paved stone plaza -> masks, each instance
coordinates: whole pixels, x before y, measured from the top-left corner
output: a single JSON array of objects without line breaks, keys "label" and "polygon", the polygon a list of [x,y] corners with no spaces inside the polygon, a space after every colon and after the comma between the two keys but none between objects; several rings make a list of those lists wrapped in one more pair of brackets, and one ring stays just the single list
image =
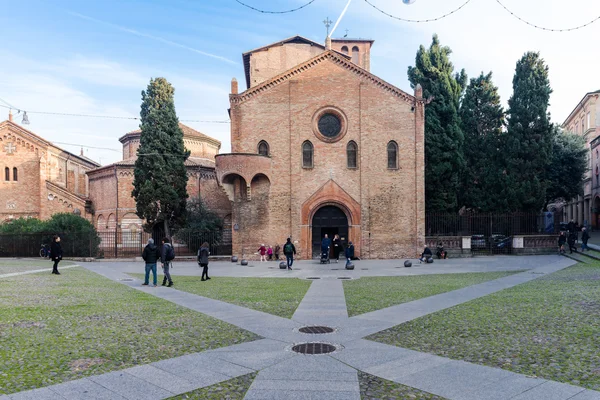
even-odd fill
[{"label": "paved stone plaza", "polygon": [[[291,319],[283,318],[170,288],[141,287],[141,282],[127,274],[143,271],[142,263],[81,263],[85,268],[123,284],[237,326],[261,336],[260,340],[184,356],[7,396],[0,396],[0,400],[13,399],[163,399],[254,372],[258,374],[246,395],[245,399],[360,399],[358,370],[449,399],[465,400],[504,399],[585,400],[600,399],[600,392],[493,368],[387,345],[362,339],[369,335],[408,321],[539,278],[572,265],[573,261],[557,256],[517,257],[500,256],[482,258],[445,260],[426,265],[413,261],[413,268],[404,268],[401,260],[357,261],[355,271],[345,271],[342,264],[320,265],[312,261],[295,262],[293,271],[279,270],[275,262],[263,263],[254,262],[248,267],[227,263],[211,263],[211,276],[316,278]],[[449,273],[503,271],[527,270],[513,275],[349,318],[341,278],[357,279],[364,276],[392,276]],[[322,355],[301,355],[290,350],[293,345],[306,342],[321,342],[336,345],[337,351]],[[177,286],[176,275],[201,275],[195,263],[175,262],[174,281]],[[307,334],[299,332],[299,328],[317,325],[335,328],[332,334]]]}]

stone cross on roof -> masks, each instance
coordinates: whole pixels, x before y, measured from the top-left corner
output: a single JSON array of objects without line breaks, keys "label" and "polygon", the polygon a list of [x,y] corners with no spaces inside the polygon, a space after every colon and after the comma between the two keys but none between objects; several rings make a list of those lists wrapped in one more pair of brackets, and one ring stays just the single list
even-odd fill
[{"label": "stone cross on roof", "polygon": [[9,142],[6,146],[4,146],[5,151],[9,154],[12,154],[16,151],[16,147],[12,144],[14,143]]}]

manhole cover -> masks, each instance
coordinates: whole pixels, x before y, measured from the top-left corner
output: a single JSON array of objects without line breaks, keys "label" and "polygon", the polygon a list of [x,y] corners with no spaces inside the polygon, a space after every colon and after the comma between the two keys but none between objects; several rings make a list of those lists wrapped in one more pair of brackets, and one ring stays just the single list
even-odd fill
[{"label": "manhole cover", "polygon": [[339,277],[336,279],[349,280],[353,278],[347,277]]},{"label": "manhole cover", "polygon": [[319,354],[324,354],[334,352],[336,349],[336,347],[330,344],[324,343],[320,343],[304,343],[296,345],[292,347],[292,351],[303,354],[312,354],[310,355]]},{"label": "manhole cover", "polygon": [[312,334],[323,334],[330,333],[334,332],[334,328],[329,327],[325,326],[306,326],[308,327],[303,327],[299,329],[299,332],[303,333]]},{"label": "manhole cover", "polygon": [[125,279],[120,279],[120,281],[132,281],[135,279],[129,278],[123,278]]},{"label": "manhole cover", "polygon": [[305,279],[315,280],[320,279],[320,277],[308,277]]},{"label": "manhole cover", "polygon": [[330,270],[339,270],[339,268],[333,268]]},{"label": "manhole cover", "polygon": [[361,270],[370,270],[367,268],[361,268]]}]

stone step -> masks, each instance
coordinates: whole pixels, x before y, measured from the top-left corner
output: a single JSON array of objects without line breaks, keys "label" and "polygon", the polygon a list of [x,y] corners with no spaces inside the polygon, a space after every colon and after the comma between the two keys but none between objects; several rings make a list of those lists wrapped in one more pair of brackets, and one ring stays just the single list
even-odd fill
[{"label": "stone step", "polygon": [[598,261],[600,261],[600,253],[597,252],[592,250],[592,251],[579,252],[578,254],[579,254],[585,257]]}]

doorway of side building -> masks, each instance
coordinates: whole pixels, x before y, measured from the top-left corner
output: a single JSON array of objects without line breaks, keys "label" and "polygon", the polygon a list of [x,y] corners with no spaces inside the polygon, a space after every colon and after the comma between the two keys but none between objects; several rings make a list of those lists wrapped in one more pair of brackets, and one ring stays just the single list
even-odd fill
[{"label": "doorway of side building", "polygon": [[[343,245],[347,245],[349,232],[348,225],[348,219],[343,210],[336,206],[331,205],[327,205],[320,208],[314,215],[312,221],[312,250],[313,258],[319,258],[321,250],[321,243],[326,233],[332,241],[335,234],[339,235]],[[333,252],[331,252],[329,257],[333,256]]]}]

